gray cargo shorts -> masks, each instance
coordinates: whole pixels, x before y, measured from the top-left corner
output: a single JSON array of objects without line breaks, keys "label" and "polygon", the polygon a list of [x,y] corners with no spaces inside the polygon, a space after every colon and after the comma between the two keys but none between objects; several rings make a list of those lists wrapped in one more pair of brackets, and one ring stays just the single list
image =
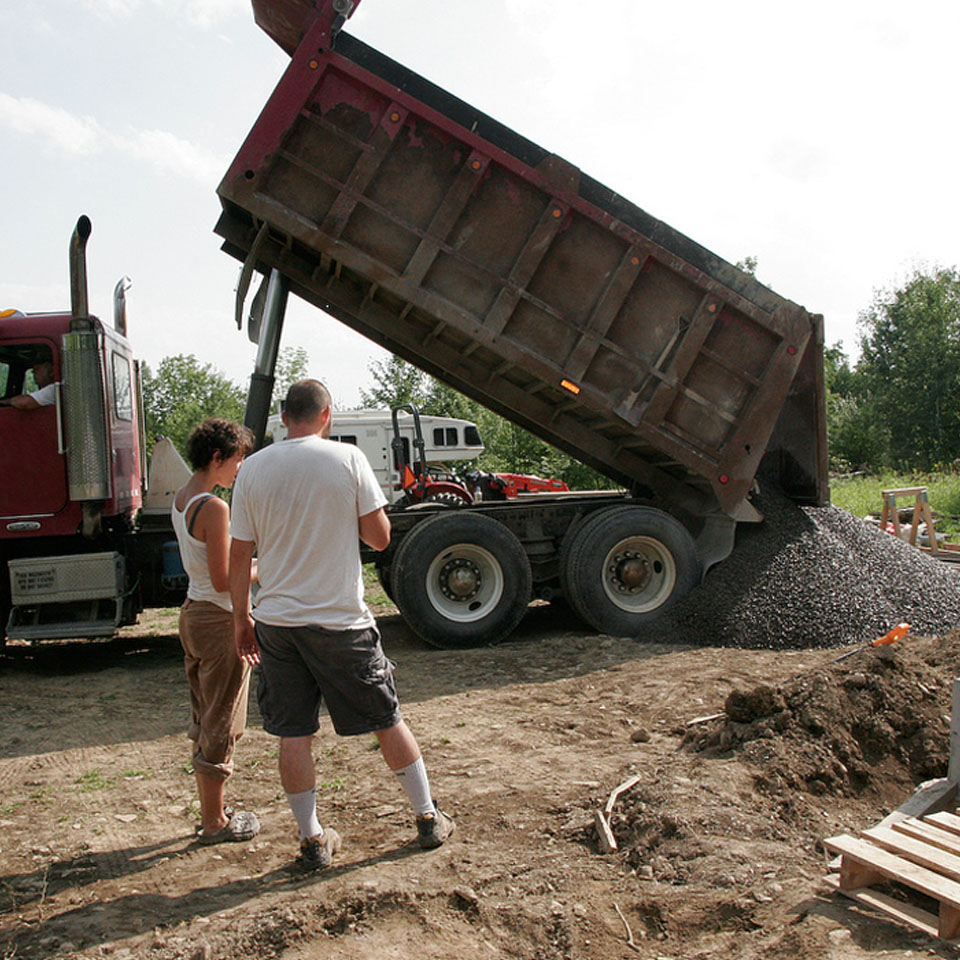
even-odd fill
[{"label": "gray cargo shorts", "polygon": [[321,704],[325,704],[336,733],[342,736],[362,735],[391,727],[401,720],[393,675],[394,664],[385,656],[376,627],[359,630],[332,631],[316,626],[283,627],[256,622],[255,629],[261,660],[257,673],[257,698],[265,732],[282,737],[310,736],[318,730]]}]

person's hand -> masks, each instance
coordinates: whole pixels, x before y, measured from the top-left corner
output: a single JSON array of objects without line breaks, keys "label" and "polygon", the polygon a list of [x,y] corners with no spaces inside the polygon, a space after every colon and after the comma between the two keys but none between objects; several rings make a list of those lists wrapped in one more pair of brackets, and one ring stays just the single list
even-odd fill
[{"label": "person's hand", "polygon": [[253,666],[260,663],[260,656],[256,641],[253,619],[248,616],[243,620],[234,620],[234,640],[238,656],[243,662]]}]

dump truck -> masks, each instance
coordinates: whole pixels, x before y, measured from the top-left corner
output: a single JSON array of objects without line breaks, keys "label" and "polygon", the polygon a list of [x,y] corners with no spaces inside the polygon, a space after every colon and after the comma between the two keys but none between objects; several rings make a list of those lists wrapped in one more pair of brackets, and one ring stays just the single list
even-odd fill
[{"label": "dump truck", "polygon": [[[144,606],[168,606],[182,601],[186,586],[169,514],[170,499],[190,473],[168,440],[157,446],[150,469],[154,489],[148,491],[139,364],[127,339],[126,276],[114,287],[112,327],[89,312],[85,247],[93,226],[85,215],[78,220],[69,245],[71,309],[36,313],[7,308],[0,317],[0,648],[7,637],[30,640],[112,636],[119,626],[134,623]],[[17,405],[17,399],[37,391],[32,372],[40,362],[53,365],[50,402]]]},{"label": "dump truck", "polygon": [[262,277],[253,326],[260,343],[246,422],[260,431],[287,299],[292,292],[440,380],[612,479],[620,490],[544,494],[459,508],[391,509],[393,543],[375,558],[382,582],[414,632],[441,647],[496,642],[512,632],[533,598],[564,600],[588,625],[605,633],[638,637],[732,551],[737,524],[763,520],[750,498],[761,476],[801,503],[828,503],[821,316],[809,313],[576,168],[342,30],[356,3],[346,0],[253,0],[254,19],[292,59],[218,187],[222,210],[216,229],[225,251],[243,263],[237,294],[237,322],[254,276]]}]

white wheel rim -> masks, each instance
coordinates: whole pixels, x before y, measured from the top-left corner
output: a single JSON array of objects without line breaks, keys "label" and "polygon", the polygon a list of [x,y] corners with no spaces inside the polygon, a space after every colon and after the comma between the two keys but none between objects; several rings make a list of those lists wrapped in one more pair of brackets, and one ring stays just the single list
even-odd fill
[{"label": "white wheel rim", "polygon": [[638,536],[623,539],[611,548],[604,559],[602,577],[604,592],[615,606],[630,614],[645,613],[658,608],[669,598],[676,584],[677,576],[676,562],[672,554],[663,543],[653,538]]},{"label": "white wheel rim", "polygon": [[501,564],[490,551],[472,543],[461,543],[450,546],[436,556],[426,573],[426,592],[431,605],[447,619],[459,623],[476,622],[495,610],[503,595],[504,579]]}]

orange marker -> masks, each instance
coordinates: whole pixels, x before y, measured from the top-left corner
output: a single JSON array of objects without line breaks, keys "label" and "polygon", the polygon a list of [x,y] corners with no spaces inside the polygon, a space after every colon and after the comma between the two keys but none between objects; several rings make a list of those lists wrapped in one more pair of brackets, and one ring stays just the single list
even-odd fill
[{"label": "orange marker", "polygon": [[883,645],[893,644],[906,635],[910,628],[910,624],[902,621],[884,635],[863,646],[858,647],[854,650],[844,654],[832,661],[834,663],[842,661],[866,648],[871,646],[876,647]]}]

